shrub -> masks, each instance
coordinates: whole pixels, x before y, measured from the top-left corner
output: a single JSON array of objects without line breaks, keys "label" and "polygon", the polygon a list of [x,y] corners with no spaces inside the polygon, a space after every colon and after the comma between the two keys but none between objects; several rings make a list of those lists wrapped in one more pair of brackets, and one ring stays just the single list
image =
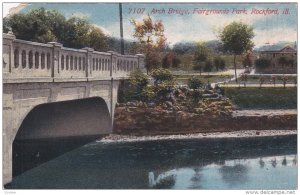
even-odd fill
[{"label": "shrub", "polygon": [[192,77],[194,78],[190,78],[188,81],[188,87],[191,89],[197,89],[201,88],[203,84],[200,78]]},{"label": "shrub", "polygon": [[151,76],[154,78],[155,82],[155,84],[158,84],[165,81],[172,82],[174,82],[174,77],[175,79],[174,75],[167,69],[159,68],[151,72]]},{"label": "shrub", "polygon": [[263,69],[264,69],[270,66],[271,64],[271,60],[266,58],[260,58],[256,60],[255,59],[255,64],[256,68]]}]

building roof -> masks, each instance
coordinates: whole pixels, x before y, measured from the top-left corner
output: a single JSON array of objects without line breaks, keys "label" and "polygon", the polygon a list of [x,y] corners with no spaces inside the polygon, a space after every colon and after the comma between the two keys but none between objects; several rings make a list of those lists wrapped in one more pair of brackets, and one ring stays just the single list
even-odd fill
[{"label": "building roof", "polygon": [[284,46],[274,45],[267,45],[262,47],[261,47],[259,51],[260,52],[275,53],[279,52],[282,53],[296,53],[296,50],[290,46],[288,45]]}]

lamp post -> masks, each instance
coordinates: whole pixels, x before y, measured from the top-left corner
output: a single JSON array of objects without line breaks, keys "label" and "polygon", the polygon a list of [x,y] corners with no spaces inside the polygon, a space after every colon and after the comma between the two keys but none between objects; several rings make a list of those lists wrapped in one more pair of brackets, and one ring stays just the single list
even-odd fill
[{"label": "lamp post", "polygon": [[151,41],[150,38],[152,34],[151,32],[147,32],[145,35],[147,38],[146,43],[147,47],[146,62],[147,63],[146,66],[147,72],[147,76],[149,73],[149,58],[150,44]]}]

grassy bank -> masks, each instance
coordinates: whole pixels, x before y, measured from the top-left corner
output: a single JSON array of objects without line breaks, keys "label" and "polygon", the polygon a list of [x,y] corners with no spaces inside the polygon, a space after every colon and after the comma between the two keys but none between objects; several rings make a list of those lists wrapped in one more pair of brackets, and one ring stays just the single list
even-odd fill
[{"label": "grassy bank", "polygon": [[297,109],[297,88],[293,87],[286,88],[262,87],[264,88],[254,87],[241,88],[233,87],[225,87],[225,93],[226,97],[230,98],[236,106],[240,109]]}]

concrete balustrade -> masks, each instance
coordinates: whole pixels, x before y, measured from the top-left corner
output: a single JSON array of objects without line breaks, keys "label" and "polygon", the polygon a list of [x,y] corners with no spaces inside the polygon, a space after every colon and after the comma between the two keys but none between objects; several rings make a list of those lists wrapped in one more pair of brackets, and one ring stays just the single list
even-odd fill
[{"label": "concrete balustrade", "polygon": [[15,38],[14,34],[3,34],[3,61],[4,83],[43,82],[60,82],[77,81],[100,80],[120,79],[128,77],[131,71],[138,69],[145,70],[145,58],[143,54],[131,55],[122,55],[116,52],[101,52],[95,51],[91,48],[75,49],[63,47],[62,44],[55,42],[50,42],[46,44],[21,40]]}]

